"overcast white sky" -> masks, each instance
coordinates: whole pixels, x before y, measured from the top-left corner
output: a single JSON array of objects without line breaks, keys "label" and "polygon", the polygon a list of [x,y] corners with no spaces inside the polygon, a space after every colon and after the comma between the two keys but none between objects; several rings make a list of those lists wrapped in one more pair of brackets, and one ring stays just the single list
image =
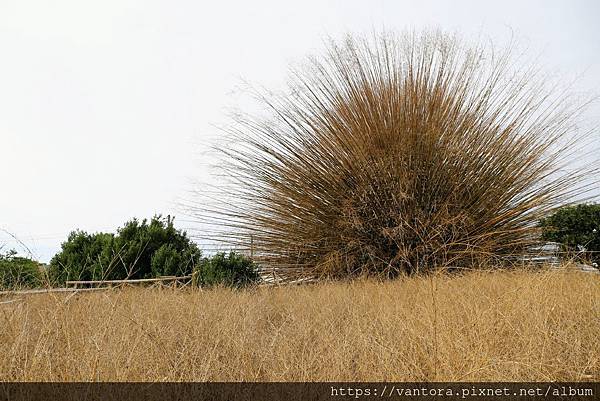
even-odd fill
[{"label": "overcast white sky", "polygon": [[[580,88],[600,93],[600,1],[578,1],[384,1],[223,1],[143,0],[0,0],[0,228],[12,232],[28,245],[39,260],[48,261],[71,230],[112,231],[132,217],[149,217],[155,213],[179,215],[176,200],[186,197],[192,179],[208,179],[202,156],[209,140],[219,134],[213,125],[226,122],[226,111],[236,100],[232,93],[242,78],[252,83],[278,88],[284,78],[288,64],[320,49],[324,36],[338,37],[347,32],[436,28],[459,32],[468,38],[482,34],[494,38],[499,45],[505,44],[512,33],[533,52],[540,52],[547,71],[563,73],[569,78],[581,74]],[[600,123],[600,108],[596,103],[586,115],[592,122]],[[21,248],[12,239],[0,232],[0,246]]]}]

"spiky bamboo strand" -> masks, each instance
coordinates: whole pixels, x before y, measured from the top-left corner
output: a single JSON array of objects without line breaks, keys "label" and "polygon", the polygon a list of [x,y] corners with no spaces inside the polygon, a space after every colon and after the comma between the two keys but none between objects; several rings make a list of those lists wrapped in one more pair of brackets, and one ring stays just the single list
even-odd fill
[{"label": "spiky bamboo strand", "polygon": [[224,187],[220,203],[212,207],[202,203],[196,210],[197,216],[218,226],[212,235],[235,247],[247,247],[251,237],[254,256],[265,266],[275,269],[283,278],[316,277],[344,277],[367,274],[390,277],[402,273],[414,273],[440,267],[472,267],[516,259],[538,243],[537,222],[543,216],[586,190],[583,171],[565,172],[578,142],[573,140],[574,122],[581,108],[545,82],[535,69],[516,70],[509,52],[496,53],[482,46],[468,47],[455,38],[438,33],[399,36],[385,34],[371,40],[348,38],[341,44],[331,42],[325,57],[311,58],[304,68],[293,71],[289,92],[279,95],[262,95],[260,99],[270,112],[269,118],[239,115],[229,131],[233,139],[229,147],[219,149],[224,157],[221,167],[230,184]]}]

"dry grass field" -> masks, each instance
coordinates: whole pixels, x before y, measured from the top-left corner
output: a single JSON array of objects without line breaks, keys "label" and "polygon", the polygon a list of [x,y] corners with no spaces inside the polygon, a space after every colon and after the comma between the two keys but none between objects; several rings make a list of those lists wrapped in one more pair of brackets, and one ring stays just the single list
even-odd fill
[{"label": "dry grass field", "polygon": [[388,282],[361,280],[348,283],[328,283],[235,291],[225,289],[203,290],[128,289],[92,293],[31,295],[14,302],[0,303],[0,381],[380,381],[443,381],[600,380],[600,275],[574,272],[545,271],[541,272],[476,272],[451,277],[443,275],[400,279]]}]

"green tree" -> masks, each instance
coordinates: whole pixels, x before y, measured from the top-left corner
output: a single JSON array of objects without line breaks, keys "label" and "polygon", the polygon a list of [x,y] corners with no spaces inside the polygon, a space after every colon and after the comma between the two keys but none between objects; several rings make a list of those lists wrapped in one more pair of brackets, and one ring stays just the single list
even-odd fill
[{"label": "green tree", "polygon": [[150,221],[133,219],[117,230],[116,234],[99,233],[91,234],[80,231],[73,232],[62,246],[61,250],[50,262],[50,276],[57,284],[69,280],[132,279],[154,277],[164,275],[190,275],[194,267],[201,260],[201,252],[195,243],[190,240],[185,232],[175,228],[171,217],[164,218],[157,214]]},{"label": "green tree", "polygon": [[190,240],[185,232],[176,229],[173,224],[174,219],[169,216],[165,218],[156,215],[150,221],[134,219],[118,230],[118,234],[115,239],[115,247],[119,250],[120,256],[115,267],[119,275],[124,275],[130,278],[145,278],[163,275],[184,275],[191,274],[194,266],[200,261],[201,252],[195,243]]},{"label": "green tree", "polygon": [[235,252],[231,252],[228,254],[222,252],[216,254],[209,258],[205,258],[198,266],[194,273],[193,281],[196,285],[203,286],[224,285],[234,287],[240,287],[250,285],[260,281],[260,277],[258,271],[258,266],[249,258]]},{"label": "green tree", "polygon": [[102,233],[89,234],[83,231],[77,230],[70,233],[66,242],[61,245],[61,251],[52,258],[48,272],[51,281],[57,283],[63,283],[69,280],[98,280],[106,278],[105,275],[110,268],[112,245],[114,241],[114,234]]},{"label": "green tree", "polygon": [[29,258],[21,257],[17,256],[15,251],[10,251],[4,254],[0,253],[0,289],[6,290],[10,289],[33,288],[42,285],[43,281],[43,274],[41,266],[39,263]]},{"label": "green tree", "polygon": [[550,216],[539,222],[542,229],[542,237],[544,240],[557,242],[562,244],[565,250],[573,252],[577,251],[586,250],[583,253],[586,259],[596,262],[600,262],[600,228],[600,205],[596,204],[581,204],[573,206],[563,207]]}]

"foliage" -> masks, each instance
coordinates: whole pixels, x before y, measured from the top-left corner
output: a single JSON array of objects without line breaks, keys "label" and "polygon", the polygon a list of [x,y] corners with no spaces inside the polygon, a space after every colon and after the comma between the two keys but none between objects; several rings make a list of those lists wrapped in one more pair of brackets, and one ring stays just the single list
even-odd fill
[{"label": "foliage", "polygon": [[98,280],[106,278],[105,274],[111,264],[113,257],[113,252],[114,234],[102,233],[89,234],[83,231],[77,230],[70,233],[66,242],[61,245],[61,251],[52,258],[48,270],[49,276],[52,282],[59,283],[63,283],[69,280]]},{"label": "foliage", "polygon": [[541,220],[542,236],[544,240],[557,242],[562,244],[569,252],[575,252],[585,250],[583,253],[586,259],[596,262],[600,262],[600,204],[580,204],[561,208],[549,217]]},{"label": "foliage", "polygon": [[250,285],[258,282],[260,278],[258,271],[258,266],[249,258],[241,254],[234,252],[227,254],[223,252],[216,254],[209,258],[205,258],[198,266],[193,275],[193,280],[196,285],[203,286],[224,285],[234,287],[240,287]]},{"label": "foliage", "polygon": [[196,204],[197,219],[216,226],[214,237],[238,249],[252,249],[256,260],[267,268],[274,268],[285,278],[372,275],[390,277],[441,267],[478,267],[490,261],[501,263],[530,252],[539,242],[537,222],[557,205],[579,195],[589,185],[587,172],[569,166],[571,153],[586,142],[578,141],[572,122],[582,109],[564,92],[556,91],[532,70],[518,70],[508,51],[466,46],[456,39],[436,32],[401,36],[383,35],[371,41],[348,37],[343,43],[331,43],[325,56],[312,58],[291,76],[289,90],[281,94],[255,93],[266,109],[266,115],[236,114],[229,131],[231,142],[221,148],[222,174],[229,179],[220,196],[208,195]]},{"label": "foliage", "polygon": [[90,234],[80,231],[73,231],[66,242],[62,244],[61,250],[50,262],[49,276],[57,283],[62,283],[67,280],[137,279],[167,275],[189,275],[201,257],[201,250],[188,238],[186,233],[175,228],[171,217],[154,216],[150,221],[134,219],[128,222],[114,234],[104,233]]},{"label": "foliage", "polygon": [[16,251],[10,251],[5,254],[0,253],[0,290],[11,289],[32,288],[40,286],[43,281],[43,275],[41,267],[39,263],[29,258],[16,256]]},{"label": "foliage", "polygon": [[123,272],[118,274],[131,278],[144,278],[165,275],[186,275],[191,274],[193,267],[200,261],[201,253],[196,244],[189,239],[186,233],[176,229],[173,224],[173,219],[168,216],[165,220],[156,215],[149,223],[146,219],[141,221],[134,219],[118,230],[118,234],[115,239],[114,249],[118,250],[120,254],[114,270]]}]

